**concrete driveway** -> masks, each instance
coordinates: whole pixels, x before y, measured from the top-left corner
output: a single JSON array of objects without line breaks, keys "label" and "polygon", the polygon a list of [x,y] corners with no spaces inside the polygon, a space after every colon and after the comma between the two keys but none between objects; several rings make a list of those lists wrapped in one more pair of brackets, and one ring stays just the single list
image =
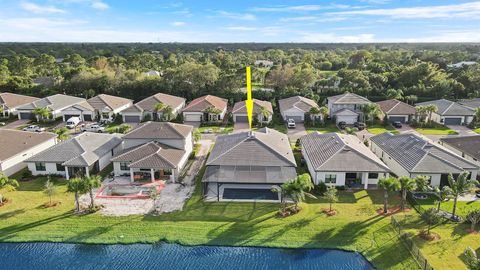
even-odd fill
[{"label": "concrete driveway", "polygon": [[249,128],[249,124],[247,123],[240,123],[236,122],[235,124],[234,122],[234,126],[233,133],[243,132],[251,130]]},{"label": "concrete driveway", "polygon": [[300,138],[308,134],[305,128],[304,123],[296,123],[296,127],[293,129],[287,129],[287,134],[291,142],[295,142]]},{"label": "concrete driveway", "polygon": [[194,127],[195,128],[199,128],[200,126],[200,122],[195,122],[197,121],[193,122],[194,121],[190,122],[184,122],[185,125],[189,125]]},{"label": "concrete driveway", "polygon": [[6,125],[1,127],[1,128],[10,129],[15,129],[21,126],[28,124],[31,121],[29,120],[23,119],[21,120],[17,120],[10,123]]},{"label": "concrete driveway", "polygon": [[449,128],[457,132],[461,136],[476,135],[476,133],[472,130],[465,126],[457,125],[454,125],[450,126],[446,126]]}]

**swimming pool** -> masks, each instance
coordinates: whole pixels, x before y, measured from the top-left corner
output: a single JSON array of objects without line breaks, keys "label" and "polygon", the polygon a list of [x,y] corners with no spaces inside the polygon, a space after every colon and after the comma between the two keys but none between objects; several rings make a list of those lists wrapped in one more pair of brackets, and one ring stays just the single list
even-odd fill
[{"label": "swimming pool", "polygon": [[210,270],[231,269],[235,270],[246,269],[252,270],[259,269],[321,269],[356,270],[360,269],[369,270],[375,268],[359,253],[327,249],[283,249],[243,247],[185,246],[174,244],[161,243],[156,245],[137,244],[133,245],[83,245],[56,243],[0,243],[0,261],[3,269],[16,269],[20,270],[29,269],[49,270],[66,269],[114,269],[118,270],[143,269],[183,269]]},{"label": "swimming pool", "polygon": [[98,192],[96,196],[98,198],[129,198],[144,199],[149,198],[152,187],[155,187],[158,193],[165,186],[161,183],[157,185],[147,185],[125,184],[121,184],[107,185],[102,187]]}]

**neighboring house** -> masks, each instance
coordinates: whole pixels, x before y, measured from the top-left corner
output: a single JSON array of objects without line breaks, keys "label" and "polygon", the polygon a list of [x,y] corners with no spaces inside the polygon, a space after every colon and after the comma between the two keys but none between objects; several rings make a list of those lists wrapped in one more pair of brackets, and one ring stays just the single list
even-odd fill
[{"label": "neighboring house", "polygon": [[478,166],[480,166],[480,135],[474,135],[472,136],[458,136],[441,138],[439,141],[440,144],[462,157],[469,161],[474,163]]},{"label": "neighboring house", "polygon": [[392,100],[388,100],[377,102],[384,114],[387,118],[390,123],[394,122],[398,122],[405,123],[412,121],[416,115],[416,111],[415,107],[401,101],[394,99],[390,99]]},{"label": "neighboring house", "polygon": [[416,106],[424,106],[433,105],[437,106],[438,110],[436,113],[432,113],[432,121],[445,125],[466,125],[470,123],[473,119],[474,114],[474,110],[455,102],[444,99],[437,100],[429,101],[427,102],[417,103]]},{"label": "neighboring house", "polygon": [[463,100],[457,102],[462,105],[471,109],[476,110],[478,108],[480,108],[480,98],[473,98],[475,99]]},{"label": "neighboring house", "polygon": [[313,100],[304,97],[298,96],[287,98],[279,100],[279,107],[282,117],[286,122],[288,119],[292,119],[296,122],[304,122],[306,115],[309,115],[310,110],[313,108],[319,108],[318,104]]},{"label": "neighboring house", "polygon": [[156,121],[162,119],[162,111],[156,111],[155,106],[160,103],[170,106],[172,109],[172,118],[175,118],[180,111],[185,107],[185,99],[181,97],[174,96],[162,93],[157,93],[138,102],[133,105],[122,111],[123,122],[133,122],[137,123],[145,120],[145,118]]},{"label": "neighboring house", "polygon": [[203,180],[205,200],[210,201],[238,200],[243,201],[253,201],[257,200],[277,202],[281,200],[281,193],[272,192],[273,187],[279,188],[283,183],[296,177],[296,162],[287,135],[268,128],[263,128],[256,131],[242,132],[218,137],[206,163],[206,169]]},{"label": "neighboring house", "polygon": [[420,175],[424,175],[430,177],[430,185],[444,187],[448,182],[448,176],[451,172],[455,177],[464,171],[470,171],[473,179],[477,177],[478,166],[441,146],[433,144],[414,134],[408,133],[395,135],[388,132],[371,137],[371,148],[374,153],[384,161],[396,176],[407,176],[413,178]]},{"label": "neighboring house", "polygon": [[176,181],[188,160],[193,148],[192,126],[167,122],[146,122],[123,136],[123,151],[112,158],[115,176],[129,176],[132,182],[136,180],[145,180],[149,181],[164,180]]},{"label": "neighboring house", "polygon": [[71,118],[73,117],[77,117],[82,121],[94,121],[95,119],[95,110],[86,100],[81,102],[64,109],[62,109],[63,121],[67,121]]},{"label": "neighboring house", "polygon": [[104,94],[100,94],[87,100],[87,101],[94,110],[94,114],[96,119],[103,120],[114,120],[114,116],[120,113],[126,109],[133,105],[133,101],[129,99]]},{"label": "neighboring house", "polygon": [[468,66],[477,64],[477,62],[473,61],[464,61],[460,62],[452,64],[447,65],[447,67],[452,68],[462,68],[464,66]]},{"label": "neighboring house", "polygon": [[[184,122],[219,122],[223,121],[227,111],[227,107],[228,103],[227,99],[222,98],[210,95],[206,95],[195,99],[188,104],[183,110],[183,118]],[[217,113],[213,112],[210,110],[215,110],[219,112]]]},{"label": "neighboring house", "polygon": [[17,115],[17,108],[26,104],[39,100],[39,98],[22,95],[12,93],[4,92],[5,93],[0,93],[0,106],[3,110],[3,112],[0,112],[0,117],[9,117],[12,115]]},{"label": "neighboring house", "polygon": [[379,178],[389,175],[390,170],[377,156],[368,149],[363,142],[353,135],[340,134],[336,133],[329,133],[321,134],[316,132],[306,135],[300,139],[302,153],[313,181],[316,184],[323,182],[328,185],[343,186],[362,186],[365,190],[370,185],[377,185]]},{"label": "neighboring house", "polygon": [[144,75],[148,77],[153,76],[154,76],[158,77],[162,75],[161,72],[154,70],[150,70],[148,71],[143,73]]},{"label": "neighboring house", "polygon": [[361,120],[362,116],[361,108],[363,105],[371,103],[368,99],[352,93],[346,93],[344,94],[328,97],[328,102],[329,116],[336,119],[336,123],[343,122],[347,124],[353,124],[356,122]]},{"label": "neighboring house", "polygon": [[[257,118],[259,122],[264,123],[268,123],[272,120],[273,114],[273,110],[271,102],[253,99],[253,116]],[[246,101],[239,101],[234,104],[232,111],[233,117],[233,121],[236,123],[248,123],[248,118],[246,106]],[[269,115],[266,117],[262,115],[261,110],[262,107],[268,111]]]},{"label": "neighboring house", "polygon": [[44,132],[41,133],[27,132],[16,130],[0,129],[0,171],[9,176],[17,172],[26,167],[24,161],[37,153],[54,146],[56,142],[56,134]]},{"label": "neighboring house", "polygon": [[269,68],[273,67],[274,64],[273,61],[267,60],[257,60],[253,63],[257,66],[262,67],[269,67]]},{"label": "neighboring house", "polygon": [[111,157],[122,149],[122,141],[120,135],[94,133],[86,132],[65,141],[59,143],[54,146],[31,157],[25,161],[33,175],[60,175],[68,179],[79,176],[88,176],[96,174],[105,168],[110,162]]},{"label": "neighboring house", "polygon": [[35,118],[33,111],[38,108],[48,108],[52,114],[53,119],[59,118],[64,116],[62,111],[74,105],[87,102],[82,98],[76,97],[60,94],[56,94],[51,96],[43,98],[21,106],[17,107],[18,115],[19,119],[31,119]]}]

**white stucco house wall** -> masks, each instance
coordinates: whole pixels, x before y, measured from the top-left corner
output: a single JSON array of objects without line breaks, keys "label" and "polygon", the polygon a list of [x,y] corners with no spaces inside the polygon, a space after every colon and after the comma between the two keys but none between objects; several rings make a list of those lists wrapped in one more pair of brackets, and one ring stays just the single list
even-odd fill
[{"label": "white stucco house wall", "polygon": [[358,121],[362,121],[362,115],[361,108],[363,105],[371,103],[368,99],[353,93],[347,93],[338,95],[327,98],[327,104],[329,111],[329,116],[336,119],[336,123],[343,122],[347,124],[353,124]]},{"label": "white stucco house wall", "polygon": [[473,119],[475,113],[473,109],[455,102],[449,100],[443,99],[430,101],[426,102],[418,103],[417,102],[416,107],[421,106],[435,105],[438,109],[438,111],[433,113],[432,114],[431,120],[440,124],[445,125],[468,125]]}]

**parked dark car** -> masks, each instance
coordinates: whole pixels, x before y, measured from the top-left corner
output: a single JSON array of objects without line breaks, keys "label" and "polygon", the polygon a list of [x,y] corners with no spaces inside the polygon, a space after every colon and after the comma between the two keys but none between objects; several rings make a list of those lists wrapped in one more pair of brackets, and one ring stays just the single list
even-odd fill
[{"label": "parked dark car", "polygon": [[338,127],[341,129],[345,129],[347,125],[346,122],[342,121],[338,122]]},{"label": "parked dark car", "polygon": [[396,121],[391,124],[396,128],[402,128],[402,123],[398,121]]},{"label": "parked dark car", "polygon": [[354,125],[358,130],[364,130],[366,128],[366,124],[362,122],[355,122]]}]

